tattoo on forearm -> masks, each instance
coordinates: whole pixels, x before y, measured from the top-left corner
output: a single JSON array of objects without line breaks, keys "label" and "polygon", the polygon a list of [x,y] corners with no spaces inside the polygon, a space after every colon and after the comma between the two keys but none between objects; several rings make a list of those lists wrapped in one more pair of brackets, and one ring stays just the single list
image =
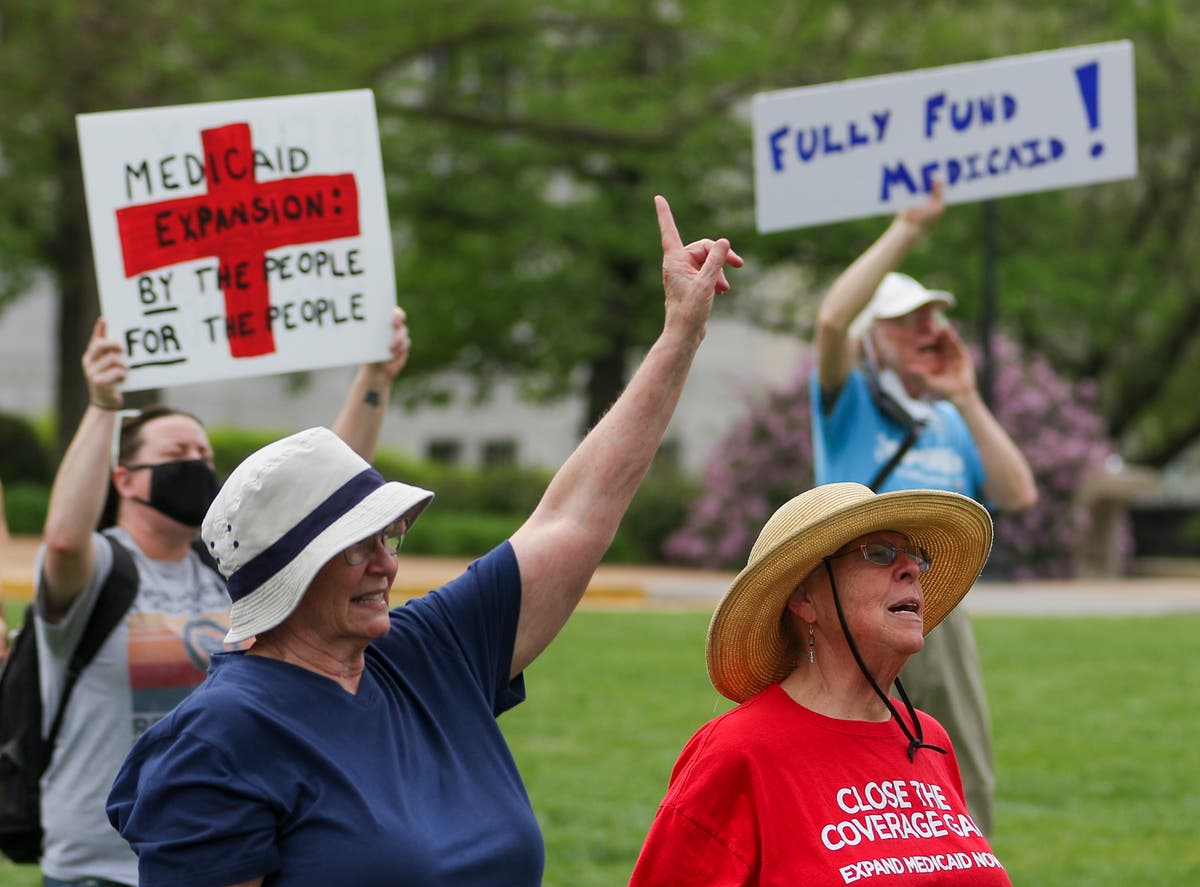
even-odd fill
[{"label": "tattoo on forearm", "polygon": [[364,401],[368,406],[377,407],[381,404],[381,398],[379,392],[373,389],[367,391],[364,397]]}]

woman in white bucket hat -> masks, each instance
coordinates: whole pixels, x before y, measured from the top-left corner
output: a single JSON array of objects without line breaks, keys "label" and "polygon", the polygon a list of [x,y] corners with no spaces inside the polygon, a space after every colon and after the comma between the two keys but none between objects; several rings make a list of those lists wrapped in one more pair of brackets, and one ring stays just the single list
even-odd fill
[{"label": "woman in white bucket hat", "polygon": [[[123,389],[131,369],[120,334],[99,317],[80,361],[89,402],[54,476],[35,573],[35,600],[27,612],[40,652],[39,681],[53,699],[66,680],[80,639],[94,614],[122,609],[121,618],[79,677],[64,709],[54,751],[41,781],[41,821],[40,866],[46,884],[138,884],[137,857],[108,823],[103,800],[135,739],[204,681],[211,652],[228,630],[226,583],[199,548],[199,526],[220,485],[207,431],[197,418],[163,403],[128,411]],[[387,358],[359,366],[332,427],[366,459],[374,452],[394,380],[407,361],[409,338],[405,312],[398,307],[368,322],[391,328]],[[122,590],[136,592],[127,606]]]},{"label": "woman in white bucket hat", "polygon": [[933,718],[913,708],[897,682],[898,701],[885,695],[908,658],[922,648],[924,637],[960,602],[982,569],[992,544],[992,523],[985,509],[971,498],[945,491],[915,490],[877,495],[858,483],[819,486],[787,502],[765,524],[746,564],[714,611],[706,646],[709,675],[717,690],[740,705],[703,726],[684,748],[633,873],[632,886],[673,885],[839,884],[886,873],[888,885],[1011,885],[966,808],[957,764],[945,732]]},{"label": "woman in white bucket hat", "polygon": [[255,453],[231,475],[205,519],[202,534],[228,580],[233,603],[228,641],[257,638],[249,651],[216,654],[206,684],[139,740],[112,788],[109,818],[138,854],[141,884],[397,885],[538,885],[544,856],[540,831],[496,716],[524,699],[523,671],[554,638],[574,610],[659,445],[702,337],[715,294],[728,289],[723,266],[743,264],[724,239],[682,243],[665,199],[655,202],[663,242],[664,329],[622,395],[558,471],[533,514],[514,534],[450,584],[389,612],[386,595],[398,568],[395,556],[400,540],[433,495],[419,488],[385,481],[322,428],[303,432]]}]

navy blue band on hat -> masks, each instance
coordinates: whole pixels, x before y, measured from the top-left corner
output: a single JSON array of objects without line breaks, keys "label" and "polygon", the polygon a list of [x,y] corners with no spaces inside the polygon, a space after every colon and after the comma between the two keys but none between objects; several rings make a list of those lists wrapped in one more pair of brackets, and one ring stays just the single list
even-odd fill
[{"label": "navy blue band on hat", "polygon": [[373,468],[367,468],[336,490],[303,519],[267,548],[250,560],[227,579],[227,586],[231,599],[235,602],[254,590],[298,556],[316,537],[370,494],[385,484],[385,479]]}]

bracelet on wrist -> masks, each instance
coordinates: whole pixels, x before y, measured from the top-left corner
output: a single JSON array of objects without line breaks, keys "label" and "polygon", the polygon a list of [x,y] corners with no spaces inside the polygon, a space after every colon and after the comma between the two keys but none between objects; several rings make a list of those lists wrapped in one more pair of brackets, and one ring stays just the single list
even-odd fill
[{"label": "bracelet on wrist", "polygon": [[108,406],[97,402],[93,400],[89,400],[89,404],[104,411],[117,412],[124,408],[122,405],[112,406]]}]

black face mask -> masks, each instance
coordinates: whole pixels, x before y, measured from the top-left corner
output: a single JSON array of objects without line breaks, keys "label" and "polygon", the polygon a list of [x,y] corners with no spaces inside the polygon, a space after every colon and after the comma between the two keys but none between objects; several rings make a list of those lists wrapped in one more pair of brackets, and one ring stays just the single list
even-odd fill
[{"label": "black face mask", "polygon": [[125,466],[131,470],[147,469],[151,470],[150,500],[136,500],[189,527],[199,527],[220,486],[220,482],[213,468],[202,460],[178,460],[151,465],[140,464]]}]

